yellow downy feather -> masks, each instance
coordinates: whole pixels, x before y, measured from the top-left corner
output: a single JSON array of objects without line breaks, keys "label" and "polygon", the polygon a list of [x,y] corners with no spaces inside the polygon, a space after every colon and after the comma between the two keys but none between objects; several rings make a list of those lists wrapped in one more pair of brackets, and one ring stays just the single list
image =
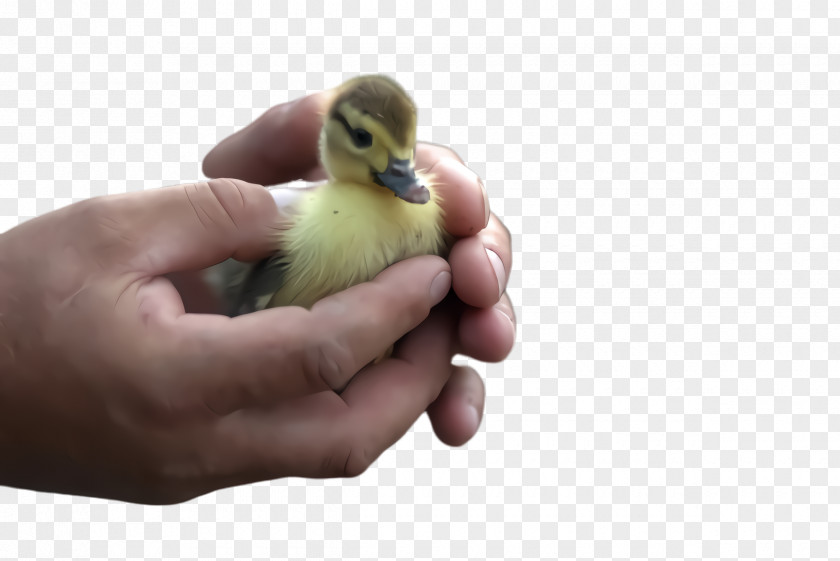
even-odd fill
[{"label": "yellow downy feather", "polygon": [[282,245],[285,255],[282,287],[270,300],[269,307],[295,305],[310,308],[315,302],[326,296],[372,279],[387,266],[404,259],[425,254],[441,254],[445,251],[446,241],[442,225],[442,212],[434,186],[426,183],[432,196],[428,204],[411,204],[395,196],[393,192],[379,186],[329,182],[301,197],[290,228],[282,233]]}]

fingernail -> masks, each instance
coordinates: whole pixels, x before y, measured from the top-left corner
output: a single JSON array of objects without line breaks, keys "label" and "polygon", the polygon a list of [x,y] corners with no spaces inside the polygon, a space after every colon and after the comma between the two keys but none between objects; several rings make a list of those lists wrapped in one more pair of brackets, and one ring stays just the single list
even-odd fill
[{"label": "fingernail", "polygon": [[477,176],[478,182],[480,186],[483,196],[484,200],[485,222],[485,228],[489,223],[490,211],[490,204],[488,194],[484,183],[481,178]]},{"label": "fingernail", "polygon": [[500,298],[505,288],[506,280],[506,275],[504,266],[501,259],[497,253],[490,249],[485,248],[489,260],[494,270],[497,277],[499,293]]},{"label": "fingernail", "polygon": [[471,424],[474,428],[475,431],[477,431],[480,425],[481,419],[481,414],[478,409],[474,405],[470,405],[467,409]]},{"label": "fingernail", "polygon": [[451,286],[451,273],[447,271],[442,271],[433,281],[430,290],[430,295],[432,302],[432,306],[433,306],[441,302],[448,293]]}]

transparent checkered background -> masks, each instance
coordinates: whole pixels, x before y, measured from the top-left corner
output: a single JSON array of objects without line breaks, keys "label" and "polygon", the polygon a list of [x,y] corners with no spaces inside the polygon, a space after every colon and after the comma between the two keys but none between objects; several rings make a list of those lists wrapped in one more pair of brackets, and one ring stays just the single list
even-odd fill
[{"label": "transparent checkered background", "polygon": [[836,2],[687,2],[577,2],[477,2],[450,7],[447,1],[334,3],[327,8],[301,1],[213,6],[208,2],[135,2],[126,10],[101,0],[91,6],[4,0],[0,13],[0,229],[88,196],[152,188],[201,178],[200,161],[217,141],[246,125],[268,107],[363,72],[388,72],[412,91],[420,108],[420,137],[451,145],[486,179],[494,208],[514,233],[516,269],[509,283],[520,321],[519,341],[508,362],[478,367],[487,379],[486,415],[477,438],[460,450],[437,443],[425,419],[359,479],[340,481],[278,481],[225,490],[173,508],[146,507],[0,488],[0,559],[202,558],[241,559],[511,558],[826,559],[840,557],[840,194],[840,5]]}]

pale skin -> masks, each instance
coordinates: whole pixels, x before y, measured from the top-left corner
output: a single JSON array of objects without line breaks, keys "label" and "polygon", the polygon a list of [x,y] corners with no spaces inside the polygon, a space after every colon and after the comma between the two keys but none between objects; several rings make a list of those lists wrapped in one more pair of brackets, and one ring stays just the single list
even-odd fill
[{"label": "pale skin", "polygon": [[[451,364],[456,352],[484,361],[502,361],[513,345],[515,329],[511,304],[504,291],[512,264],[509,232],[490,211],[481,181],[449,148],[418,144],[417,167],[431,169],[441,183],[447,230],[458,238],[447,261],[430,255],[393,265],[374,280],[320,301],[313,309],[277,308],[234,318],[213,314],[214,305],[197,272],[230,257],[251,261],[269,255],[276,206],[263,185],[323,176],[317,161],[316,140],[328,94],[317,94],[269,110],[250,126],[220,143],[204,160],[208,177],[239,177],[88,200],[33,219],[0,237],[0,484],[44,491],[103,497],[143,503],[177,503],[220,488],[287,476],[342,477],[359,475],[426,411],[441,442],[456,446],[466,443],[478,430],[484,403],[484,385],[474,369]],[[402,335],[391,358],[373,365],[370,361]],[[494,267],[487,250],[498,255],[503,267]]]}]

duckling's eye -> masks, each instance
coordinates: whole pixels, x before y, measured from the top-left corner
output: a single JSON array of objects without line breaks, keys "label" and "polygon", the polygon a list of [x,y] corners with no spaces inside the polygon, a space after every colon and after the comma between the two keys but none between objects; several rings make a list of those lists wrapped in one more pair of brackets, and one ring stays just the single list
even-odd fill
[{"label": "duckling's eye", "polygon": [[369,132],[361,128],[357,128],[350,131],[350,135],[352,140],[356,147],[361,148],[366,148],[372,146],[372,136]]},{"label": "duckling's eye", "polygon": [[372,136],[369,132],[362,128],[352,128],[346,118],[340,113],[335,113],[332,117],[342,125],[347,132],[355,146],[358,148],[366,148],[372,146]]}]

